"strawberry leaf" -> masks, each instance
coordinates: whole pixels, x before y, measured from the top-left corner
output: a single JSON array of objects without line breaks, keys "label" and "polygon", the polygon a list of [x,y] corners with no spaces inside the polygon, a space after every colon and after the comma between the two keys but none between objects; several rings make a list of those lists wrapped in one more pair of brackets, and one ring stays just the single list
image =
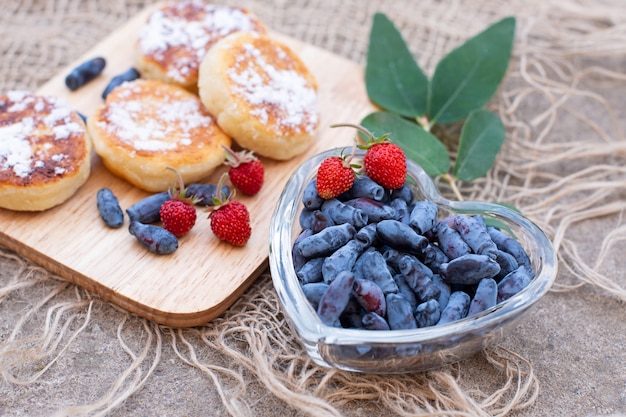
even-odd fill
[{"label": "strawberry leaf", "polygon": [[515,17],[508,17],[492,25],[446,55],[437,65],[430,84],[428,103],[428,113],[430,117],[431,123],[451,123],[464,119],[472,111],[483,107],[490,99],[496,91],[506,72],[511,54],[514,38],[516,22]]},{"label": "strawberry leaf", "polygon": [[450,161],[447,149],[437,138],[416,124],[405,119],[394,113],[386,112],[373,112],[366,117],[359,123],[377,136],[392,132],[389,139],[403,149],[407,157],[415,162],[425,170],[427,174],[433,177],[446,173],[450,167]]},{"label": "strawberry leaf", "polygon": [[374,16],[369,41],[365,72],[365,78],[367,93],[371,101],[383,109],[391,111],[407,117],[415,117],[425,115],[427,108],[427,102],[428,80],[409,50],[400,33],[386,15],[377,12]]},{"label": "strawberry leaf", "polygon": [[463,181],[471,181],[485,175],[492,166],[505,138],[505,128],[498,116],[484,109],[480,109],[470,113],[462,128],[459,143],[459,147],[453,171],[453,176],[457,179]]}]

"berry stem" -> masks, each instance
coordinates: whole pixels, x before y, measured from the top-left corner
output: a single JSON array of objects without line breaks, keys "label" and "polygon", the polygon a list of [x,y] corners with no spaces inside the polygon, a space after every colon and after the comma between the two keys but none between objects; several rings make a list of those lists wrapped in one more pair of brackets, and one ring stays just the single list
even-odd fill
[{"label": "berry stem", "polygon": [[373,141],[376,141],[376,136],[370,131],[364,127],[359,125],[347,123],[339,123],[341,124],[336,124],[330,125],[331,128],[340,127],[352,127],[358,130],[367,136]]},{"label": "berry stem", "polygon": [[357,148],[356,141],[355,142],[352,147],[350,155],[343,160],[343,166],[347,168],[352,167],[352,161],[356,155]]},{"label": "berry stem", "polygon": [[218,181],[216,193],[216,197],[221,203],[222,201],[222,188],[225,184],[228,177],[228,173],[223,173]]},{"label": "berry stem", "polygon": [[225,184],[225,182],[228,177],[228,173],[223,173],[218,181],[215,194],[212,197],[213,206],[209,208],[209,212],[213,212],[226,203],[226,200],[231,200],[233,193],[229,195],[228,199],[224,199],[222,193],[222,188]]},{"label": "berry stem", "polygon": [[177,187],[175,186],[173,192],[171,189],[167,191],[169,192],[170,198],[175,198],[173,197],[185,199],[185,186],[184,181],[179,171],[174,168],[170,166],[166,166],[165,168],[171,170],[175,173],[177,180]]},{"label": "berry stem", "polygon": [[227,155],[231,156],[234,160],[238,160],[238,156],[237,156],[236,152],[229,147],[223,144],[222,143],[222,148],[226,151]]}]

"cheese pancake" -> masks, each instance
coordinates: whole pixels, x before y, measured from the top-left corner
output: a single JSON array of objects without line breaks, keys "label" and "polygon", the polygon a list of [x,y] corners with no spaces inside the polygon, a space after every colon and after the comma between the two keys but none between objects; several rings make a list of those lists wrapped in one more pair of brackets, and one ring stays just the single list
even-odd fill
[{"label": "cheese pancake", "polygon": [[290,48],[267,35],[250,32],[237,32],[226,37],[213,46],[205,56],[201,64],[199,79],[199,95],[204,105],[217,120],[218,125],[242,147],[264,156],[279,160],[287,160],[307,150],[314,141],[319,122],[318,89],[316,81],[303,62]]},{"label": "cheese pancake", "polygon": [[136,65],[143,78],[156,79],[179,85],[193,92],[197,92],[198,70],[201,61],[208,49],[220,39],[231,33],[239,31],[252,31],[265,32],[267,27],[247,10],[243,8],[217,5],[210,5],[200,1],[179,1],[166,4],[151,13],[146,23],[140,30],[137,45],[137,60]]},{"label": "cheese pancake", "polygon": [[18,211],[42,211],[58,205],[69,199],[89,178],[91,166],[91,144],[82,118],[62,99],[52,96],[40,96],[28,91],[10,91],[0,97],[0,207]]},{"label": "cheese pancake", "polygon": [[226,159],[222,145],[231,146],[231,140],[218,126],[195,95],[180,87],[159,81],[140,79],[125,83],[114,89],[88,119],[87,124],[95,150],[109,170],[137,187],[150,192],[164,191],[176,184],[176,175],[166,167],[176,168],[186,183],[197,181],[207,176]]}]

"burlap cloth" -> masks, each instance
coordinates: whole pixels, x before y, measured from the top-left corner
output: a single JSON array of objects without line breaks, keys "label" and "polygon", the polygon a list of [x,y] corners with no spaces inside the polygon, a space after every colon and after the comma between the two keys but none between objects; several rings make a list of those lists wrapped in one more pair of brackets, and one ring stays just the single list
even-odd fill
[{"label": "burlap cloth", "polygon": [[[560,271],[553,289],[499,345],[458,364],[431,372],[397,376],[371,376],[327,370],[311,363],[285,326],[268,273],[263,275],[230,310],[214,322],[194,329],[168,329],[129,314],[0,247],[0,416],[98,415],[185,416],[240,415],[263,416],[337,415],[356,416],[418,415],[461,416],[511,415],[520,416],[583,416],[620,414],[626,412],[626,358],[625,267],[626,149],[626,5],[623,0],[459,0],[381,1],[236,0],[220,2],[244,6],[255,12],[274,30],[311,43],[363,64],[373,12],[384,11],[398,26],[423,68],[430,74],[442,54],[501,17],[514,14],[519,20],[511,70],[492,105],[507,125],[507,141],[489,178],[461,187],[465,198],[512,202],[545,229],[558,251]],[[0,5],[0,89],[25,88],[34,90],[145,6],[147,1],[25,1],[1,0]]]}]

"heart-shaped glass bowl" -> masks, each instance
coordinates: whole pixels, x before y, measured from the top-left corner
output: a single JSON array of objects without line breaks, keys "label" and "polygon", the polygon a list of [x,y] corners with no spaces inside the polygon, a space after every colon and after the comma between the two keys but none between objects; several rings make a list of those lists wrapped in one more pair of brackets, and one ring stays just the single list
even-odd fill
[{"label": "heart-shaped glass bowl", "polygon": [[[407,182],[412,187],[415,200],[430,200],[437,204],[441,218],[456,213],[469,215],[479,214],[509,230],[526,250],[536,274],[528,286],[514,296],[479,314],[450,323],[411,330],[398,330],[380,331],[338,328],[324,325],[304,295],[294,269],[292,254],[293,243],[301,230],[298,219],[303,206],[302,201],[304,188],[315,176],[319,165],[326,157],[340,154],[342,149],[332,149],[312,157],[299,166],[289,179],[277,203],[270,226],[270,240],[269,261],[273,284],[277,292],[282,310],[292,330],[313,360],[319,365],[353,371],[372,373],[403,373],[427,370],[462,360],[499,341],[520,317],[549,290],[556,276],[557,262],[552,245],[542,230],[522,215],[501,205],[477,202],[450,201],[442,197],[433,181],[421,167],[409,160]],[[360,152],[356,155],[362,157],[364,153]]]}]

